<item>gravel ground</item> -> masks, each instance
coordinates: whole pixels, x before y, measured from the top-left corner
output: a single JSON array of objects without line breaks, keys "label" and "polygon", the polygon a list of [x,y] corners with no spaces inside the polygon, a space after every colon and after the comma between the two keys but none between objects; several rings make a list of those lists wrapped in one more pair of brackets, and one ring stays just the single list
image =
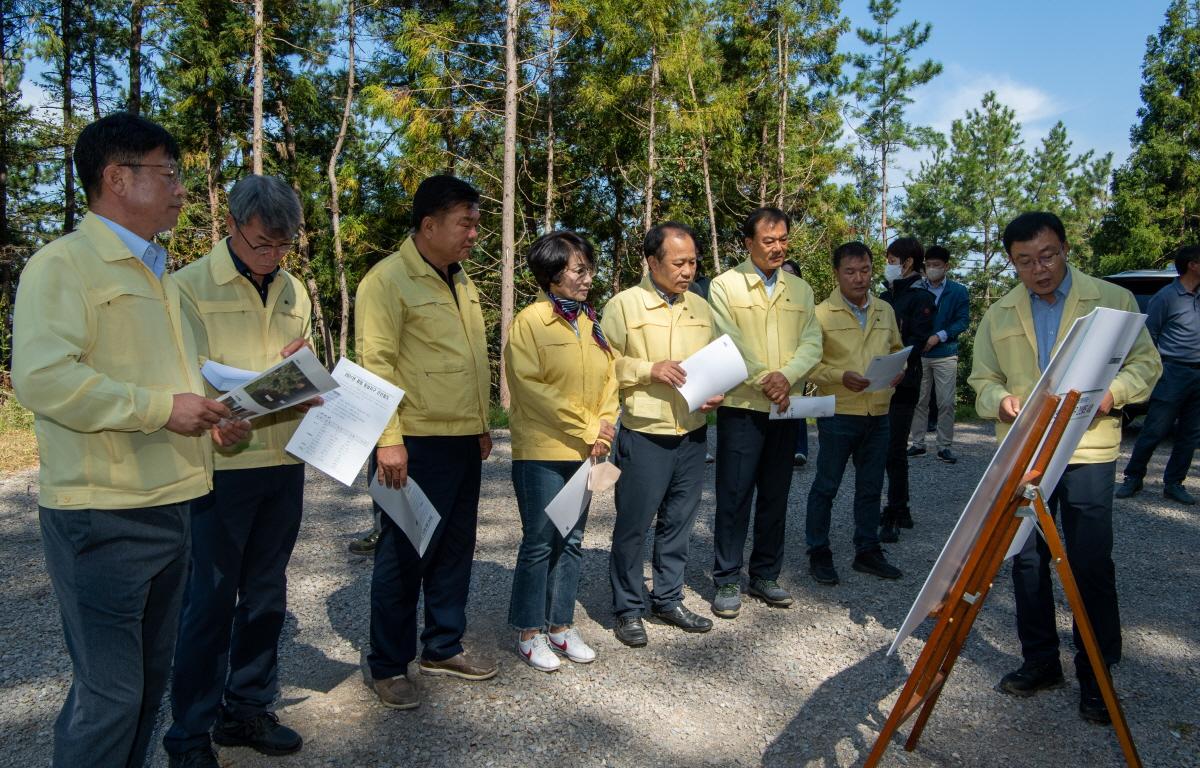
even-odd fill
[{"label": "gravel ground", "polygon": [[[364,684],[371,562],[348,554],[346,546],[368,523],[364,481],[351,490],[310,471],[306,514],[290,569],[289,614],[281,645],[281,718],[305,735],[304,751],[288,758],[267,758],[245,749],[221,749],[222,766],[517,766],[569,764],[584,766],[845,766],[862,764],[922,645],[910,639],[895,658],[884,654],[994,449],[989,427],[969,425],[960,429],[960,462],[953,468],[928,457],[911,461],[917,526],[888,550],[905,577],[888,583],[851,570],[849,471],[834,513],[833,549],[843,583],[830,589],[809,578],[803,544],[804,505],[814,465],[794,472],[783,583],[798,599],[787,611],[748,601],[736,621],[720,621],[707,635],[688,635],[663,625],[648,623],[649,647],[627,650],[613,638],[606,562],[614,512],[610,493],[595,500],[587,531],[577,624],[600,658],[547,676],[519,662],[505,620],[520,527],[509,479],[509,443],[502,435],[485,469],[479,538],[469,611],[468,647],[500,657],[502,673],[493,681],[473,684],[418,676],[424,704],[410,713],[385,710]],[[1115,681],[1144,763],[1148,766],[1200,766],[1200,566],[1200,510],[1164,502],[1157,483],[1166,455],[1160,447],[1146,492],[1115,507],[1125,661],[1115,669]],[[885,766],[1118,766],[1124,763],[1112,729],[1085,724],[1077,715],[1074,684],[1023,701],[997,693],[995,682],[1020,662],[1006,568],[979,618],[915,753],[906,753],[899,738],[888,749]],[[28,472],[0,480],[0,766],[45,766],[51,749],[52,723],[65,694],[69,670],[53,594],[46,577],[36,518],[36,475]],[[711,587],[713,497],[710,466],[708,488],[694,533],[685,598],[691,609],[706,613]],[[1060,624],[1067,678],[1072,681],[1069,618],[1060,592]],[[166,765],[159,747],[152,764]]]}]

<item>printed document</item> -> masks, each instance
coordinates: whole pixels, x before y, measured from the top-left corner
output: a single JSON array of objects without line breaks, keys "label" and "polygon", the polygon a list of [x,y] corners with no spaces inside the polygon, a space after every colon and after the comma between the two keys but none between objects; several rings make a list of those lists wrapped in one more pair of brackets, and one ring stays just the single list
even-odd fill
[{"label": "printed document", "polygon": [[545,512],[564,538],[570,534],[590,502],[592,494],[588,487],[588,481],[594,461],[589,457],[580,466],[560,491],[545,508]]},{"label": "printed document", "polygon": [[901,372],[905,370],[912,347],[909,346],[895,353],[884,356],[877,356],[873,358],[863,376],[871,382],[864,391],[873,392],[891,388],[891,383]]},{"label": "printed document", "polygon": [[236,419],[250,419],[297,405],[332,390],[338,385],[308,347],[304,347],[271,368],[219,397],[218,401],[228,406]]},{"label": "printed document", "polygon": [[423,557],[431,539],[440,521],[440,515],[428,499],[415,480],[409,478],[406,485],[399,489],[393,489],[378,483],[375,477],[370,477],[368,487],[370,496],[375,501],[406,535],[419,555]]},{"label": "printed document", "polygon": [[686,382],[677,389],[688,404],[690,412],[695,412],[710,398],[724,394],[749,376],[744,359],[729,335],[725,334],[707,345],[680,363],[687,374]]},{"label": "printed document", "polygon": [[792,396],[789,399],[789,405],[786,409],[781,411],[778,405],[772,404],[769,414],[769,420],[812,418],[817,418],[833,416],[835,412],[835,396],[816,397]]}]

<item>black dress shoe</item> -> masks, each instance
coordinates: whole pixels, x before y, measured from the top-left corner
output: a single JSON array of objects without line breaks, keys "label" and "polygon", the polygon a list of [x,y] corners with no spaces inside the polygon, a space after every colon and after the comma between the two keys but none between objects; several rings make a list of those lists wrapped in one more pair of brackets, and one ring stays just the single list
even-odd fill
[{"label": "black dress shoe", "polygon": [[177,754],[168,754],[168,762],[169,768],[220,768],[219,764],[211,746],[206,746]]},{"label": "black dress shoe", "polygon": [[999,684],[999,688],[1002,692],[1021,697],[1028,697],[1041,690],[1057,687],[1063,684],[1064,680],[1060,662],[1056,659],[1048,662],[1035,663],[1025,662],[1019,669],[1009,673],[1003,677]]},{"label": "black dress shoe", "polygon": [[1079,677],[1080,692],[1079,711],[1081,718],[1089,722],[1104,725],[1111,724],[1111,718],[1096,680],[1089,675]]},{"label": "black dress shoe", "polygon": [[810,558],[810,573],[818,583],[826,585],[836,585],[840,581],[837,572],[834,566],[831,552],[827,549],[811,553]]},{"label": "black dress shoe", "polygon": [[660,612],[656,610],[653,614],[657,619],[690,633],[702,633],[710,631],[713,625],[711,620],[700,616],[694,613],[681,604],[679,604],[668,610]]},{"label": "black dress shoe", "polygon": [[618,640],[629,647],[643,647],[647,645],[648,640],[641,616],[634,615],[618,616],[616,627],[614,631]]},{"label": "black dress shoe", "polygon": [[885,579],[900,579],[903,573],[897,568],[889,563],[879,547],[857,553],[852,563],[852,568],[857,571],[870,574]]},{"label": "black dress shoe", "polygon": [[245,720],[235,720],[227,718],[222,711],[212,733],[212,740],[220,746],[246,746],[266,755],[279,756],[295,753],[302,748],[302,738],[297,732],[279,723],[278,717],[273,712],[263,712]]}]

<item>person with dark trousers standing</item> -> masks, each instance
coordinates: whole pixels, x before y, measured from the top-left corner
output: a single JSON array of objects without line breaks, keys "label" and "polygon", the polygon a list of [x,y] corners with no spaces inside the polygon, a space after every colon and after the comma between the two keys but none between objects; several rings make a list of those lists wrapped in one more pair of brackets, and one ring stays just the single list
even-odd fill
[{"label": "person with dark trousers standing", "polygon": [[[1139,307],[1128,290],[1087,275],[1068,263],[1069,246],[1061,219],[1049,212],[1029,212],[1014,218],[1002,232],[1002,241],[1020,283],[991,306],[981,320],[974,342],[972,371],[968,381],[976,393],[976,408],[981,418],[997,420],[997,442],[1002,440],[1073,322],[1100,307],[1136,313]],[[1142,330],[1109,388],[1048,501],[1051,515],[1060,515],[1066,553],[1107,667],[1121,661],[1121,635],[1114,562],[1112,513],[1115,466],[1121,439],[1120,417],[1113,410],[1148,398],[1163,369],[1148,332]],[[998,687],[1007,694],[1024,697],[1063,684],[1048,548],[1042,536],[1030,535],[1012,563],[1017,628],[1023,659],[1022,667],[1004,676]],[[1077,628],[1073,626],[1076,674],[1080,687],[1079,713],[1085,720],[1107,724],[1110,719]]]},{"label": "person with dark trousers standing", "polygon": [[[808,438],[807,419],[799,419],[797,434],[793,457],[793,463],[795,467],[802,467],[806,465],[808,460]],[[794,259],[786,259],[780,269],[800,278],[800,266]]]},{"label": "person with dark trousers standing", "polygon": [[910,444],[907,454],[910,458],[926,454],[926,431],[932,414],[936,420],[937,459],[952,465],[958,461],[951,448],[953,442],[958,362],[958,337],[968,328],[970,301],[966,287],[946,275],[950,260],[949,250],[940,246],[931,246],[925,253],[925,279],[918,284],[934,295],[937,308],[933,332],[925,342],[921,361],[922,373],[919,397],[909,438]]},{"label": "person with dark trousers standing", "polygon": [[1184,505],[1194,505],[1196,500],[1184,485],[1200,436],[1200,245],[1178,248],[1173,257],[1178,277],[1159,291],[1151,300],[1148,307],[1146,327],[1158,349],[1163,362],[1163,374],[1151,395],[1149,409],[1124,471],[1124,480],[1115,493],[1116,498],[1129,498],[1141,490],[1150,458],[1161,441],[1170,433],[1173,438],[1173,445],[1163,476],[1163,496]]},{"label": "person with dark trousers standing", "polygon": [[[270,708],[278,694],[278,640],[286,615],[286,569],[299,532],[303,504],[304,464],[286,453],[285,447],[312,402],[258,418],[250,440],[217,451],[212,493],[192,503],[192,559],[176,648],[172,692],[173,723],[163,740],[172,767],[215,768],[218,764],[210,745],[247,746],[268,755],[292,754],[302,747],[302,736],[281,723]],[[167,278],[179,286],[184,315],[197,339],[201,358],[248,370],[263,371],[309,343],[311,335],[311,301],[301,281],[278,265],[292,249],[301,219],[301,205],[294,190],[279,178],[251,174],[239,180],[228,194],[227,236],[203,257]]]},{"label": "person with dark trousers standing", "polygon": [[683,587],[690,537],[702,495],[706,446],[706,415],[721,402],[721,396],[712,398],[693,414],[676,388],[687,380],[680,362],[713,341],[715,326],[709,304],[688,289],[696,271],[697,253],[694,231],[679,222],[665,222],[649,229],[643,243],[647,272],[640,284],[618,293],[605,306],[600,326],[616,357],[614,365],[622,411],[613,454],[621,473],[614,491],[616,514],[610,553],[610,572],[617,639],[629,647],[644,647],[649,640],[642,617],[645,611],[643,565],[647,529],[653,524],[653,587],[650,593],[651,612],[658,620],[693,634],[711,631],[712,620],[696,615],[683,604]]},{"label": "person with dark trousers standing", "polygon": [[72,154],[89,210],[77,229],[46,245],[31,257],[22,272],[14,306],[13,383],[17,399],[33,413],[39,453],[38,511],[46,566],[59,608],[72,674],[67,698],[53,726],[53,768],[123,768],[144,765],[169,674],[188,568],[192,501],[211,491],[212,455],[207,431],[218,444],[238,443],[248,434],[249,422],[232,420],[228,407],[204,396],[194,339],[182,317],[178,287],[163,279],[168,252],[153,239],[175,227],[185,198],[176,140],[161,126],[132,114],[114,113],[82,128]]},{"label": "person with dark trousers standing", "polygon": [[385,707],[407,710],[419,706],[419,692],[407,675],[408,664],[416,658],[417,605],[424,592],[424,623],[419,672],[476,681],[495,677],[499,667],[493,659],[465,649],[462,642],[476,537],[482,465],[493,445],[488,429],[490,377],[485,330],[479,293],[461,265],[477,244],[480,194],[465,181],[441,174],[422,180],[413,197],[412,233],[397,251],[374,266],[359,284],[356,303],[356,344],[362,366],[403,389],[406,394],[379,440],[368,470],[380,483],[398,489],[415,480],[442,518],[423,556],[390,517],[382,514],[371,587],[370,652],[367,658],[375,692]]},{"label": "person with dark trousers standing", "polygon": [[872,254],[862,242],[848,242],[834,250],[833,265],[837,287],[815,310],[823,334],[822,358],[811,375],[819,396],[835,396],[835,415],[818,419],[819,443],[816,472],[806,504],[806,541],[811,575],[819,584],[836,585],[839,581],[830,546],[831,511],[848,462],[852,460],[855,468],[854,509],[854,570],[887,579],[900,579],[902,571],[887,561],[880,546],[878,531],[885,459],[889,438],[888,404],[904,374],[898,374],[887,389],[865,392],[870,382],[864,375],[872,357],[895,353],[902,348],[894,310],[871,294]]},{"label": "person with dark trousers standing", "polygon": [[912,528],[914,524],[910,506],[907,441],[921,389],[923,349],[934,330],[934,320],[937,310],[934,295],[918,285],[924,264],[924,248],[915,237],[901,237],[891,242],[886,251],[885,279],[889,286],[879,297],[893,306],[904,347],[912,346],[903,380],[896,388],[889,407],[889,441],[886,466],[888,484],[887,501],[881,516],[880,540],[885,543],[899,541],[899,528]]},{"label": "person with dark trousers standing", "polygon": [[782,270],[789,242],[790,218],[778,208],[763,207],[750,212],[741,231],[749,256],[743,263],[715,278],[710,287],[710,300],[719,334],[728,334],[744,358],[749,377],[729,392],[717,413],[718,428],[713,579],[717,590],[711,608],[716,616],[732,620],[741,612],[741,573],[753,506],[753,543],[748,570],[748,594],[776,607],[789,607],[794,599],[778,582],[783,560],[787,506],[798,426],[796,420],[769,420],[771,408],[788,408],[790,396],[803,394],[807,375],[821,359],[821,330],[814,313],[815,305],[812,289],[805,281]]}]

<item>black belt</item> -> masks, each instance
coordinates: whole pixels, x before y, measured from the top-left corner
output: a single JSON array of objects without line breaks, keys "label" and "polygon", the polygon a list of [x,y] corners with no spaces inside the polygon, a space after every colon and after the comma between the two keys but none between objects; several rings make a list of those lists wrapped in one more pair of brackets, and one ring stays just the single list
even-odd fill
[{"label": "black belt", "polygon": [[1200,369],[1200,362],[1193,362],[1185,361],[1165,356],[1161,358],[1164,362],[1168,362],[1172,364],[1193,369]]}]

